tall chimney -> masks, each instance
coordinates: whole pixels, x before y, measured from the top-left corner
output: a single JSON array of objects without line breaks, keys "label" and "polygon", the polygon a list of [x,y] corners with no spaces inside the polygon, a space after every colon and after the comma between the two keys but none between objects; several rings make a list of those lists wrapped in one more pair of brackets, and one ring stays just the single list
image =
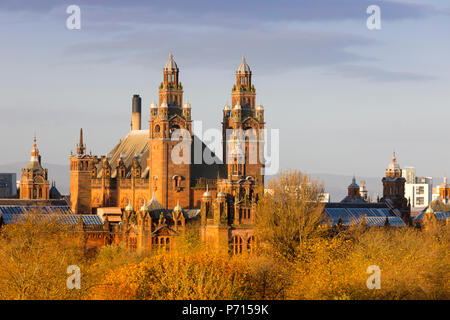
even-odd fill
[{"label": "tall chimney", "polygon": [[135,94],[134,96],[133,94],[132,105],[132,114],[131,129],[132,131],[137,130],[141,130],[141,99],[139,95]]}]

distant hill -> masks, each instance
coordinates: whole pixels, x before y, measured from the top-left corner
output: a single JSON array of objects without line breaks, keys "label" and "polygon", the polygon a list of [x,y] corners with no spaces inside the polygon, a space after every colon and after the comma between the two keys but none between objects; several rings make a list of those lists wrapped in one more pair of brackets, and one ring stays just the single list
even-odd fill
[{"label": "distant hill", "polygon": [[[352,180],[352,175],[341,175],[325,173],[313,173],[309,175],[324,182],[325,190],[326,192],[330,193],[330,197],[333,202],[341,201],[347,194],[347,188]],[[43,163],[43,168],[48,168],[50,181],[54,180],[59,191],[64,195],[68,195],[70,188],[70,174],[68,165],[61,165],[57,164]],[[369,195],[372,199],[376,199],[377,195],[382,196],[382,188],[381,177],[361,177],[357,176],[356,178],[358,185],[362,180],[366,181],[366,185]],[[27,166],[29,162],[17,162],[9,164],[0,165],[0,173],[17,173],[17,179],[20,180],[21,174],[21,169]],[[434,185],[441,184],[442,178],[433,178]],[[269,181],[272,177],[266,177],[266,181]]]},{"label": "distant hill", "polygon": [[[62,165],[46,163],[45,162],[41,164],[43,167],[48,169],[49,179],[51,181],[55,181],[57,187],[61,194],[65,195],[69,194],[70,186],[70,174],[68,165]],[[29,162],[16,162],[7,164],[0,165],[0,173],[16,173],[18,181],[21,177],[21,169],[27,166]]]}]

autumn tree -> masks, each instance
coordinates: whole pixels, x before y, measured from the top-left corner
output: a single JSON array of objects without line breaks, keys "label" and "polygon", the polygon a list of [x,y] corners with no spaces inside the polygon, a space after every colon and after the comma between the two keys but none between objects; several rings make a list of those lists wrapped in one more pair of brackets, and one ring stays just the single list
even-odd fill
[{"label": "autumn tree", "polygon": [[323,221],[323,204],[319,201],[324,188],[319,182],[314,180],[298,171],[286,171],[280,173],[276,178],[269,182],[267,191],[258,203],[257,209],[255,230],[256,236],[262,248],[266,248],[270,250],[278,256],[291,260],[295,258],[299,244],[315,236],[320,225]]},{"label": "autumn tree", "polygon": [[83,254],[77,234],[69,230],[68,226],[58,222],[49,215],[45,217],[31,213],[27,215],[17,216],[20,220],[13,224],[4,225],[1,229],[0,236],[0,299],[79,299],[82,295],[84,290],[68,290],[66,283],[68,277],[67,270],[68,266],[76,265],[83,269],[84,261]]}]

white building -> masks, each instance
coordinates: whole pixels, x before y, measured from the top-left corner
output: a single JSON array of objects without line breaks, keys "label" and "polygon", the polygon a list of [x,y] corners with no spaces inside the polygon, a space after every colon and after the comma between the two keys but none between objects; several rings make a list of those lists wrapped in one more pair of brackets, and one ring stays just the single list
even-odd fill
[{"label": "white building", "polygon": [[413,167],[405,167],[402,171],[402,176],[406,179],[405,188],[405,197],[410,203],[412,208],[422,208],[427,206],[432,200],[432,191],[433,185],[431,177],[416,177],[416,169]]}]

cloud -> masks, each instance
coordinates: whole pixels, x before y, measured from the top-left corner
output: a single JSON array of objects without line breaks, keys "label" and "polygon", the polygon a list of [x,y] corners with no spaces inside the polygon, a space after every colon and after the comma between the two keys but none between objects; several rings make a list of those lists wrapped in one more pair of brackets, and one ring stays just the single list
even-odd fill
[{"label": "cloud", "polygon": [[435,80],[437,77],[410,72],[386,70],[380,68],[367,66],[351,65],[341,65],[333,68],[328,74],[332,74],[352,78],[365,79],[370,81],[385,82],[412,81],[428,81]]},{"label": "cloud", "polygon": [[114,59],[119,59],[141,65],[161,69],[161,63],[166,57],[169,51],[173,51],[175,57],[182,57],[182,65],[188,65],[193,68],[202,68],[228,69],[230,65],[235,65],[242,54],[248,55],[250,63],[264,65],[264,72],[278,72],[290,71],[300,68],[336,64],[354,61],[367,61],[368,59],[350,52],[351,47],[372,45],[375,41],[362,36],[333,32],[292,29],[244,30],[238,33],[231,33],[227,30],[218,28],[213,30],[189,29],[168,29],[161,27],[148,32],[136,32],[115,36],[111,40],[83,42],[70,46],[64,54],[68,58],[84,63],[91,59],[98,64],[98,57],[103,57],[107,63]]},{"label": "cloud", "polygon": [[[121,22],[138,23],[176,23],[196,25],[206,25],[237,26],[266,22],[295,21],[327,21],[352,20],[364,20],[366,16],[366,8],[370,5],[376,4],[381,7],[383,19],[391,20],[424,18],[439,12],[435,7],[427,4],[408,3],[403,1],[371,0],[323,0],[319,1],[303,0],[246,0],[232,0],[222,1],[200,0],[189,1],[181,0],[154,0],[150,1],[132,0],[106,0],[102,1],[82,0],[73,1],[43,0],[18,0],[14,1],[0,0],[0,9],[10,11],[32,12],[42,14],[50,13],[54,9],[70,5],[75,3],[82,8],[82,13],[95,18],[96,22],[102,22],[105,17],[109,23]],[[102,17],[101,11],[109,13]]]}]

